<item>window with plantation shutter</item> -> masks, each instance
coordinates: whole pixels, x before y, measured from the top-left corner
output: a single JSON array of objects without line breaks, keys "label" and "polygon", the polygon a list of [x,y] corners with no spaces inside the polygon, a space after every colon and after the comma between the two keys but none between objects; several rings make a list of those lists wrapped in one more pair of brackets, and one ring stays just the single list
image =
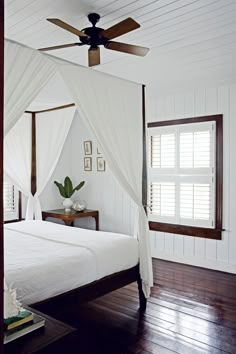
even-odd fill
[{"label": "window with plantation shutter", "polygon": [[18,219],[18,193],[14,185],[9,182],[4,182],[3,187],[3,194],[4,214],[4,221],[6,221]]},{"label": "window with plantation shutter", "polygon": [[[205,235],[207,229],[216,230],[216,233],[208,232],[213,236],[210,238],[219,238],[222,226],[222,217],[217,209],[218,205],[222,200],[220,185],[222,182],[222,172],[217,164],[222,156],[222,137],[219,133],[219,127],[222,127],[222,115],[211,116],[209,120],[205,117],[155,123],[148,124],[148,140],[149,144],[148,155],[148,215],[151,225],[158,225],[160,230],[168,232],[168,224],[170,232],[177,232],[177,225],[181,226],[179,233],[189,234],[199,236],[199,229]],[[221,142],[221,146],[217,146],[216,142]]]}]

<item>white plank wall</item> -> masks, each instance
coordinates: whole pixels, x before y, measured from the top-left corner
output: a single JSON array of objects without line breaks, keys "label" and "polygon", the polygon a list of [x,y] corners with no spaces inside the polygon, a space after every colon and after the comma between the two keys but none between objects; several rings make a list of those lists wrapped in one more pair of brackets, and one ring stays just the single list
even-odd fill
[{"label": "white plank wall", "polygon": [[[59,194],[57,187],[53,184],[54,180],[62,182],[67,175],[71,177],[74,184],[78,184],[82,179],[86,182],[84,187],[80,191],[75,193],[72,198],[74,200],[85,200],[89,209],[98,209],[100,213],[100,230],[132,235],[133,231],[134,217],[134,206],[131,200],[122,190],[111,173],[107,164],[105,172],[97,172],[96,159],[98,155],[96,149],[97,148],[94,142],[92,142],[92,172],[84,172],[84,154],[83,141],[92,140],[77,112],[70,130],[59,161],[51,179],[48,183],[43,193],[40,198],[42,210],[48,210],[62,208],[62,203],[63,199]],[[76,221],[75,225],[85,228],[95,228],[94,218],[85,218]],[[24,200],[23,216],[25,213],[26,204]],[[61,222],[57,219],[53,219],[54,222]]]},{"label": "white plank wall", "polygon": [[[236,159],[235,155],[236,147],[236,85],[211,88],[201,88],[183,93],[168,95],[161,97],[154,91],[148,91],[148,108],[147,117],[149,121],[164,120],[219,113],[224,113],[224,210],[223,225],[226,230],[221,241],[208,240],[187,236],[170,234],[159,232],[150,232],[150,238],[153,257],[236,273],[236,214],[235,210],[236,190]],[[86,180],[86,185],[79,193],[75,195],[73,199],[83,199],[87,201],[88,208],[100,210],[100,230],[110,231],[132,235],[133,229],[135,208],[132,202],[122,190],[106,165],[106,172],[96,172],[96,146],[93,141],[93,168],[92,172],[84,172],[83,165],[84,154],[83,149],[83,141],[92,139],[83,123],[77,115],[73,123],[64,149],[60,160],[52,179],[48,184],[42,199],[43,209],[61,207],[62,198],[58,197],[58,192],[53,184],[54,179],[61,180],[66,174],[70,175],[75,183],[82,180]],[[85,228],[94,226],[93,219],[84,219],[79,221],[77,225]]]},{"label": "white plank wall", "polygon": [[223,190],[224,196],[223,209],[224,213],[223,218],[223,226],[225,230],[222,241],[210,240],[194,237],[157,232],[151,232],[152,246],[152,253],[154,257],[226,271],[232,272],[236,273],[236,210],[235,206],[236,194],[236,168],[235,164],[236,160],[235,156],[236,144],[236,85],[209,88],[200,88],[184,93],[167,95],[162,97],[155,97],[155,92],[150,92],[148,116],[148,121],[156,121],[205,115],[219,113],[223,113],[224,127],[224,183]]},{"label": "white plank wall", "polygon": [[[84,171],[84,158],[83,141],[92,140],[89,133],[78,114],[76,114],[70,134],[67,140],[71,145],[70,157],[72,165],[72,180],[76,183],[82,180],[85,180],[86,184],[78,193],[74,195],[74,199],[84,199],[87,203],[87,207],[91,209],[98,209],[100,213],[100,230],[132,235],[133,231],[134,209],[135,209],[133,204],[129,197],[123,191],[111,173],[108,166],[106,165],[106,172],[97,172],[96,158],[103,155],[97,155],[97,147],[94,141],[92,141],[92,172]],[[94,221],[88,218],[88,219],[77,220],[76,225],[90,228],[94,226]]]}]

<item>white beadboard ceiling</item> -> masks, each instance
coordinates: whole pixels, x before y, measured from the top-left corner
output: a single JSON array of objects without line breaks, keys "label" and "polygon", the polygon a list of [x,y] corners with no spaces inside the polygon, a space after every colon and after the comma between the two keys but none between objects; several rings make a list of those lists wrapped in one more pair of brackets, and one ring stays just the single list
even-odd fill
[{"label": "white beadboard ceiling", "polygon": [[[46,18],[55,17],[67,22],[79,29],[90,26],[86,16],[91,12],[98,12],[101,16],[99,27],[107,28],[128,17],[132,17],[141,24],[141,28],[118,38],[117,40],[133,44],[150,47],[151,51],[143,58],[107,50],[103,47],[101,51],[102,64],[94,69],[110,73],[128,79],[144,83],[157,88],[167,89],[177,86],[188,86],[199,81],[209,82],[216,81],[224,82],[234,80],[236,75],[236,0],[80,0],[5,0],[5,36],[34,48],[45,47],[74,42],[78,40],[76,36],[48,22]],[[75,47],[49,52],[51,54],[87,66],[87,47]]]}]

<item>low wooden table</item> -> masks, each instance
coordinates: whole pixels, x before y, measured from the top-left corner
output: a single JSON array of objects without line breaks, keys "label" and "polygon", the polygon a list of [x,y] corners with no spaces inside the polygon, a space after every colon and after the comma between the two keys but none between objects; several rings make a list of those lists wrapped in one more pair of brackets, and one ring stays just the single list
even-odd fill
[{"label": "low wooden table", "polygon": [[[28,309],[36,313],[45,318],[45,326],[32,332],[25,335],[9,343],[4,345],[4,354],[21,354],[38,353],[42,354],[55,353],[64,353],[68,351],[70,353],[77,353],[77,351],[72,351],[73,346],[72,340],[74,340],[74,334],[76,337],[76,329],[43,313],[40,312],[27,306]],[[58,348],[64,348],[64,351],[61,352]]]},{"label": "low wooden table", "polygon": [[93,217],[95,220],[95,228],[98,232],[99,228],[99,211],[97,210],[93,210],[85,209],[85,210],[81,212],[77,212],[73,210],[71,212],[67,212],[66,213],[64,209],[57,209],[55,210],[43,211],[42,214],[43,221],[44,220],[49,217],[53,218],[57,218],[64,221],[65,225],[69,226],[73,226],[73,221],[80,218],[89,217]]}]

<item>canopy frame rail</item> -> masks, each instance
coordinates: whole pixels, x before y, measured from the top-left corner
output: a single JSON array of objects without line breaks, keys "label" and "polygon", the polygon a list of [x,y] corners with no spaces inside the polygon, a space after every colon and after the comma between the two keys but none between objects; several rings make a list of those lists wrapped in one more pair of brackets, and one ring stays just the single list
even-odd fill
[{"label": "canopy frame rail", "polygon": [[66,105],[54,107],[42,110],[35,111],[31,111],[29,110],[25,111],[25,113],[34,114],[32,113],[36,114],[48,112],[57,110],[64,109],[75,106],[75,103],[71,103]]}]

